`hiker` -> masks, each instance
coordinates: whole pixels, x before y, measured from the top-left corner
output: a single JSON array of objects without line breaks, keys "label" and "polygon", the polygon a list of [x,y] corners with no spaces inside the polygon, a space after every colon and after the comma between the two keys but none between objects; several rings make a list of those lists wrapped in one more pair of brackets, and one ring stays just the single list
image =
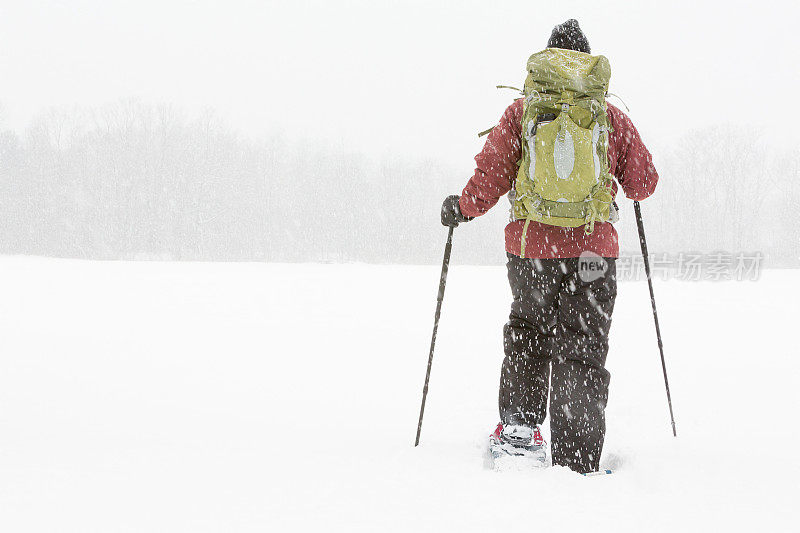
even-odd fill
[{"label": "hiker", "polygon": [[447,196],[441,208],[442,225],[453,227],[486,213],[507,192],[511,203],[511,221],[504,230],[508,277],[513,296],[509,320],[504,327],[504,353],[499,391],[500,422],[490,439],[493,454],[530,455],[544,462],[547,448],[539,429],[546,416],[549,390],[552,464],[565,466],[581,474],[598,471],[605,433],[605,411],[610,377],[605,367],[611,321],[617,289],[615,261],[619,254],[618,235],[612,223],[618,219],[614,198],[619,184],[627,198],[641,201],[652,194],[659,179],[650,154],[628,116],[606,101],[611,68],[605,56],[592,56],[590,46],[577,21],[571,19],[553,29],[545,50],[530,56],[523,98],[514,100],[488,135],[482,151],[475,157],[477,168],[460,195]]}]

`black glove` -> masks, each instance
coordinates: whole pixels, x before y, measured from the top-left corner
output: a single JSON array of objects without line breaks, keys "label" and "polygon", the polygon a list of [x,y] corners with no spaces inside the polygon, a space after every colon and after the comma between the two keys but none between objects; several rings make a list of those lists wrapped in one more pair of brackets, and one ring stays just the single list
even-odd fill
[{"label": "black glove", "polygon": [[473,217],[467,217],[461,214],[459,203],[459,195],[450,195],[443,202],[441,210],[441,221],[442,225],[450,227],[457,227],[459,223],[467,222],[473,219]]}]

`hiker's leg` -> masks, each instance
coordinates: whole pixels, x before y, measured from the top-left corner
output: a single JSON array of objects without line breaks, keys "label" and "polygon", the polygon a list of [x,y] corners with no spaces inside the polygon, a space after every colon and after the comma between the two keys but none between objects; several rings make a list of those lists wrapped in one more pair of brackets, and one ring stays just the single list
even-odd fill
[{"label": "hiker's leg", "polygon": [[517,424],[532,426],[543,423],[546,413],[549,372],[549,364],[553,348],[553,336],[557,321],[556,301],[564,274],[563,266],[560,259],[524,259],[508,253],[508,276],[513,298],[509,320],[504,327],[504,346],[505,356],[502,367],[499,394],[500,419],[504,425]]},{"label": "hiker's leg", "polygon": [[616,270],[615,259],[604,259],[607,266],[604,276],[591,280],[592,275],[578,271],[580,261],[576,258],[569,263],[570,275],[566,278],[558,299],[558,347],[552,366],[550,408],[552,452],[553,464],[567,466],[578,472],[584,473],[598,470],[605,433],[604,411],[607,403],[610,376],[605,366],[608,349],[608,337],[616,293]]}]

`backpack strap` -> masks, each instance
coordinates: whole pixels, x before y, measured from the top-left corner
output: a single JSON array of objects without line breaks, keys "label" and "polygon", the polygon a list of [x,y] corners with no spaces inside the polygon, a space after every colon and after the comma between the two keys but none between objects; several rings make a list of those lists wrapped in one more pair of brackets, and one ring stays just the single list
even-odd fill
[{"label": "backpack strap", "polygon": [[524,91],[521,89],[511,86],[501,85],[497,85],[496,88],[499,89],[511,89],[516,91],[522,94],[524,94]]},{"label": "backpack strap", "polygon": [[526,240],[526,236],[529,224],[531,220],[530,218],[527,218],[523,227],[523,230],[521,240],[520,256],[524,259],[525,257]]},{"label": "backpack strap", "polygon": [[489,128],[477,134],[479,138],[488,134],[497,126],[493,126]]},{"label": "backpack strap", "polygon": [[605,95],[608,96],[613,96],[619,100],[623,105],[625,107],[626,111],[630,113],[630,110],[626,103],[622,99],[619,95],[609,92]]}]

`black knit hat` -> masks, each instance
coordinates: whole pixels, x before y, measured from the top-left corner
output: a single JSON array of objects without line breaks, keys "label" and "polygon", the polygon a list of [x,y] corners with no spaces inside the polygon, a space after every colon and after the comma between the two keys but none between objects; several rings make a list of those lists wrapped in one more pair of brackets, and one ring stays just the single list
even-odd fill
[{"label": "black knit hat", "polygon": [[547,45],[548,48],[557,48],[573,50],[591,54],[591,50],[588,41],[580,28],[577,20],[570,19],[562,24],[556,26],[553,30]]}]

